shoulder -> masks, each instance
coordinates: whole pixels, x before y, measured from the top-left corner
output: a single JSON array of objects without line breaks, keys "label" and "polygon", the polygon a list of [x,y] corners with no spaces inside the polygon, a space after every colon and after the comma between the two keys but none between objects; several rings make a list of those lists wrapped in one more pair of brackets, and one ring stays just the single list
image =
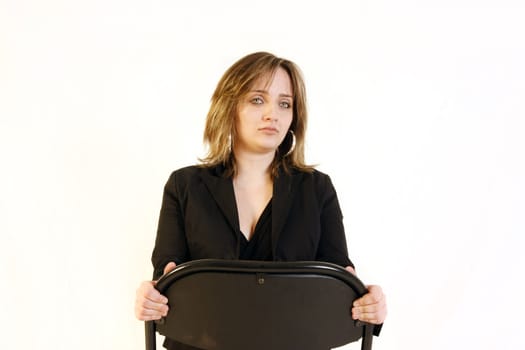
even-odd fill
[{"label": "shoulder", "polygon": [[187,180],[192,178],[197,172],[198,174],[198,167],[194,165],[190,166],[188,166],[177,169],[172,172],[169,177],[167,183],[167,185],[173,185],[182,182],[186,182]]},{"label": "shoulder", "polygon": [[192,165],[190,166],[182,167],[172,172],[167,182],[166,186],[175,186],[179,188],[189,186],[193,184],[204,182],[208,183],[211,182],[216,181],[216,179],[222,178],[222,171],[221,167],[211,167],[199,165]]},{"label": "shoulder", "polygon": [[294,169],[287,173],[281,173],[283,176],[277,179],[277,184],[276,189],[282,191],[290,191],[299,194],[299,198],[308,197],[315,198],[315,201],[322,203],[333,198],[336,194],[336,192],[329,175],[316,169],[307,171],[296,169]]},{"label": "shoulder", "polygon": [[192,165],[184,167],[175,170],[171,173],[170,178],[171,179],[180,179],[194,176],[198,174],[202,169],[199,166],[195,165]]},{"label": "shoulder", "polygon": [[316,169],[311,170],[313,171],[308,171],[294,170],[292,176],[296,176],[301,178],[302,182],[309,183],[322,190],[328,187],[333,187],[332,182],[329,175]]}]

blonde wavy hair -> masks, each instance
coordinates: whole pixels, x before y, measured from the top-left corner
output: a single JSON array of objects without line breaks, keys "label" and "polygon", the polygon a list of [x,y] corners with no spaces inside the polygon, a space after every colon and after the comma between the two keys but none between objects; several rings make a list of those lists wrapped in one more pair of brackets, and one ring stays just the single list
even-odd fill
[{"label": "blonde wavy hair", "polygon": [[284,69],[291,79],[293,99],[293,117],[290,129],[295,136],[295,146],[293,146],[293,135],[289,132],[277,150],[270,171],[275,178],[278,174],[280,168],[289,173],[292,168],[304,171],[311,172],[314,168],[304,163],[304,149],[307,120],[307,111],[305,86],[301,71],[297,65],[290,61],[267,52],[256,52],[243,57],[233,64],[224,74],[220,80],[211,98],[211,105],[207,116],[203,140],[207,148],[207,155],[200,160],[203,166],[211,166],[224,165],[226,169],[225,176],[232,176],[236,175],[236,165],[232,150],[232,144],[236,138],[237,132],[235,127],[236,123],[238,103],[261,77],[268,76],[270,82],[279,67]]}]

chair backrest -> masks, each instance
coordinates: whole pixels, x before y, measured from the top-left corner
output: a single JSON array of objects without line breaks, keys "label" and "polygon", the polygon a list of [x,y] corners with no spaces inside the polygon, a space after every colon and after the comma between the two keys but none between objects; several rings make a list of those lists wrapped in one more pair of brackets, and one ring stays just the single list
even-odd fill
[{"label": "chair backrest", "polygon": [[169,299],[170,311],[166,317],[158,321],[146,321],[146,350],[155,350],[155,332],[185,344],[208,350],[288,350],[292,349],[313,350],[324,350],[342,346],[361,339],[361,350],[371,349],[373,326],[351,319],[351,309],[353,301],[366,293],[367,289],[359,279],[338,265],[321,262],[273,262],[203,259],[181,264],[157,281],[156,288]]}]

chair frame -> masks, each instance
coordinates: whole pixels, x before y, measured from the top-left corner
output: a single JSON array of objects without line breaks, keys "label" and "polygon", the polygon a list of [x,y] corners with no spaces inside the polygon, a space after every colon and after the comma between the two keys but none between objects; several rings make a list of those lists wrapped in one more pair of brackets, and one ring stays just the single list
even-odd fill
[{"label": "chair frame", "polygon": [[[324,262],[312,261],[282,262],[250,261],[213,259],[200,259],[178,265],[174,270],[160,278],[154,287],[162,294],[168,295],[172,287],[181,281],[193,279],[200,277],[204,278],[225,276],[240,279],[250,276],[257,282],[252,285],[271,285],[275,280],[279,283],[288,283],[280,277],[289,277],[289,283],[309,284],[329,283],[344,286],[349,292],[353,299],[346,302],[350,309],[354,300],[367,293],[367,288],[357,277],[338,265]],[[342,328],[336,332],[348,332],[348,336],[344,334],[342,343],[337,344],[336,347],[361,339],[361,350],[368,350],[372,349],[373,329],[374,325],[351,319],[351,311],[348,309],[348,318],[342,322],[340,317],[335,325],[330,319],[330,315],[322,320],[323,324],[312,327],[317,331],[321,328],[330,326],[330,333],[335,328]],[[170,317],[176,317],[170,314],[164,319],[145,322],[146,350],[156,350],[156,332],[165,335],[174,334],[170,326]],[[229,344],[226,348],[222,348],[220,344],[210,348],[216,350],[222,350],[263,349],[268,347],[259,336],[256,345],[252,342],[237,346]],[[281,350],[290,349],[290,344],[283,341],[283,347],[272,343],[271,350]],[[274,331],[282,331],[282,328],[276,329],[265,329],[272,335]],[[296,322],[288,322],[285,327],[294,327]],[[220,327],[224,327],[229,321],[224,321]],[[178,329],[185,323],[179,321]],[[311,350],[320,350],[311,346]],[[258,287],[249,286],[250,290]],[[290,334],[297,334],[296,329]],[[303,344],[302,349],[307,350]],[[275,327],[279,327],[277,321]],[[239,333],[243,334],[241,329]]]}]

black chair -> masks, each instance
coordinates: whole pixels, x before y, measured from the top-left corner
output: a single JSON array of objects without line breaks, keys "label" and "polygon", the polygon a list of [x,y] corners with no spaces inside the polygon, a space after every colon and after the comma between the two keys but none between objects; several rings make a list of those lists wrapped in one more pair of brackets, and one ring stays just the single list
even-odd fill
[{"label": "black chair", "polygon": [[320,262],[273,262],[203,259],[181,264],[157,281],[156,288],[169,299],[170,311],[166,317],[158,321],[146,321],[146,350],[156,350],[156,332],[182,343],[207,350],[324,350],[342,346],[361,339],[361,350],[370,350],[372,345],[373,325],[351,319],[351,308],[353,301],[366,293],[367,289],[359,279],[337,265]]}]

